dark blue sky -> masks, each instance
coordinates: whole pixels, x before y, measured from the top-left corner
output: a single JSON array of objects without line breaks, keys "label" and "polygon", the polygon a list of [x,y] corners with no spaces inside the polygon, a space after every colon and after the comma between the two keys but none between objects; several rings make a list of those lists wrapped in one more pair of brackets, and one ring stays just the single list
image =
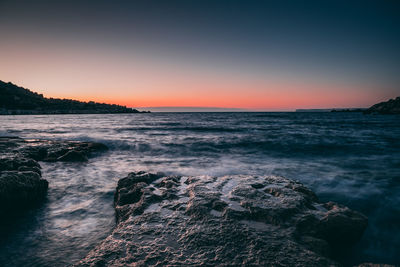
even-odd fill
[{"label": "dark blue sky", "polygon": [[[393,97],[399,93],[400,47],[400,1],[122,1],[0,1],[0,33],[3,38],[2,53],[10,55],[6,50],[17,44],[11,54],[18,55],[17,49],[31,50],[38,55],[48,48],[49,51],[59,48],[68,52],[68,47],[73,47],[75,56],[86,49],[99,50],[100,55],[117,53],[122,57],[134,54],[146,55],[144,60],[159,66],[166,63],[180,69],[188,69],[194,72],[214,74],[221,77],[240,76],[249,80],[284,81],[320,84],[353,86],[358,93],[377,98]],[[38,83],[8,70],[4,78],[16,79],[25,85],[55,87],[52,83]],[[24,60],[15,55],[11,60]],[[7,61],[0,64],[2,72]],[[362,89],[364,84],[374,88]]]}]

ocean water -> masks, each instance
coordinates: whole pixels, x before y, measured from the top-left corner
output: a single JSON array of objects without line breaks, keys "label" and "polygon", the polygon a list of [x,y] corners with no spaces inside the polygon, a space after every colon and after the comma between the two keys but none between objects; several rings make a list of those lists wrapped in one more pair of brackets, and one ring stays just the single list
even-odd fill
[{"label": "ocean water", "polygon": [[315,191],[322,201],[332,200],[362,212],[369,217],[369,225],[360,242],[341,259],[346,265],[364,262],[400,264],[400,116],[372,116],[355,113],[153,113],[147,114],[4,116],[0,116],[0,135],[60,140],[80,140],[101,142],[109,146],[110,150],[91,158],[88,163],[41,163],[43,176],[49,181],[48,199],[43,205],[23,216],[8,231],[6,239],[0,241],[0,266],[63,266],[74,263],[85,256],[95,245],[109,234],[115,224],[112,202],[116,182],[130,172],[142,170],[169,174],[202,175],[251,174],[266,175],[270,174],[283,176],[300,181]]}]

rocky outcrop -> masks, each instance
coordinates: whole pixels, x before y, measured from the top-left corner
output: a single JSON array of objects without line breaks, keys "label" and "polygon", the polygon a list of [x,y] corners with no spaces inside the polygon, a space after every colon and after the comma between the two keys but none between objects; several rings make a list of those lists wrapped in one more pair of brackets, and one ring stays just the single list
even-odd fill
[{"label": "rocky outcrop", "polygon": [[139,172],[129,174],[126,178],[119,180],[114,202],[116,213],[117,225],[111,234],[75,266],[196,266],[203,264],[207,266],[235,266],[239,265],[258,266],[335,266],[340,265],[329,257],[339,247],[351,246],[358,240],[367,226],[367,217],[334,202],[320,203],[314,193],[300,183],[282,177],[268,176],[181,177]]},{"label": "rocky outcrop", "polygon": [[101,144],[89,142],[68,142],[56,141],[34,140],[26,140],[15,137],[0,137],[0,216],[2,219],[11,214],[18,214],[23,210],[33,206],[45,199],[49,182],[41,177],[41,170],[38,161],[86,161],[89,155],[94,152],[107,149],[107,147]]},{"label": "rocky outcrop", "polygon": [[5,171],[0,173],[0,214],[2,219],[5,218],[6,214],[19,212],[19,210],[30,207],[39,202],[45,198],[48,186],[47,180],[41,178],[39,173],[32,171]]},{"label": "rocky outcrop", "polygon": [[376,104],[364,111],[365,114],[400,114],[400,97],[396,97],[398,98],[388,100],[388,101]]},{"label": "rocky outcrop", "polygon": [[[9,157],[18,156],[20,160],[24,159],[28,161],[44,161],[48,162],[63,161],[87,161],[90,154],[94,152],[107,150],[107,146],[100,143],[93,142],[71,141],[52,141],[36,139],[27,140],[16,137],[0,137],[0,147],[1,155],[3,158],[7,156]],[[0,170],[2,170],[2,165],[0,165]],[[17,165],[21,163],[13,163]]]}]

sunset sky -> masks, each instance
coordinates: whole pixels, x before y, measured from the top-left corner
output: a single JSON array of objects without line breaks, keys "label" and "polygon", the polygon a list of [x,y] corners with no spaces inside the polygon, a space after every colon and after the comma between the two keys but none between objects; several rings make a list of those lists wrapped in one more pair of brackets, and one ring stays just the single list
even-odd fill
[{"label": "sunset sky", "polygon": [[120,104],[135,107],[185,106],[204,107],[240,108],[255,110],[292,110],[300,108],[365,107],[400,95],[400,1],[223,1],[40,1],[0,1],[0,80],[9,81],[50,97],[70,98]]}]

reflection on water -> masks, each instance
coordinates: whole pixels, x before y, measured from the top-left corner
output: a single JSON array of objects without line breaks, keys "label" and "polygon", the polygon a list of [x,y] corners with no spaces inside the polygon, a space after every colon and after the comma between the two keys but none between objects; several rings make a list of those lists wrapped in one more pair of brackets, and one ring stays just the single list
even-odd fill
[{"label": "reflection on water", "polygon": [[0,116],[0,134],[32,138],[97,141],[107,144],[111,150],[92,158],[88,163],[41,163],[43,175],[50,183],[48,201],[41,207],[20,219],[19,223],[9,228],[7,238],[0,242],[0,265],[64,266],[75,262],[81,258],[111,231],[114,224],[113,195],[117,180],[132,171],[142,170],[186,175],[273,174],[299,180],[313,189],[322,200],[334,200],[363,212],[369,217],[369,225],[362,241],[349,256],[348,262],[370,261],[392,263],[400,262],[396,251],[400,244],[400,118],[395,116],[365,116],[361,114],[345,114],[320,113],[316,114],[278,113],[156,113],[150,114],[26,116]]}]

